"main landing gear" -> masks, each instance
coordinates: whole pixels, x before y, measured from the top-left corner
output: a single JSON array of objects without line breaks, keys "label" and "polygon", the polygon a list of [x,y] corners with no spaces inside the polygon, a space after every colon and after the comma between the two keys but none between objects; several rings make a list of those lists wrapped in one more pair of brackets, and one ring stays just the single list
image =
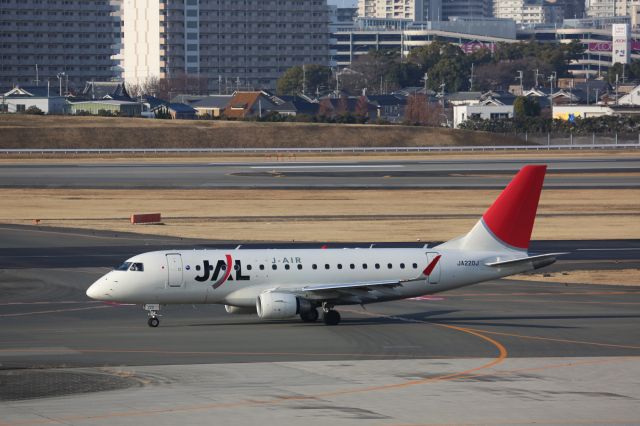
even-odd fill
[{"label": "main landing gear", "polygon": [[303,322],[315,322],[319,318],[319,314],[317,309],[314,307],[309,310],[300,312],[300,317]]},{"label": "main landing gear", "polygon": [[160,322],[158,317],[161,316],[156,312],[160,310],[160,305],[158,304],[146,304],[142,307],[148,312],[148,326],[154,328],[158,327]]},{"label": "main landing gear", "polygon": [[325,325],[332,326],[338,325],[341,319],[339,312],[333,309],[334,306],[323,302],[323,320]]}]

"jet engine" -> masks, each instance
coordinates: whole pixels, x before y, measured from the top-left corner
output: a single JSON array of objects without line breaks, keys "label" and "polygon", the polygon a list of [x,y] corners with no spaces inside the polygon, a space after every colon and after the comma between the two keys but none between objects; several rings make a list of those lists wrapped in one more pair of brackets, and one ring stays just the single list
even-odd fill
[{"label": "jet engine", "polygon": [[252,307],[241,307],[229,305],[225,305],[225,309],[227,313],[231,314],[240,315],[249,315],[256,314],[256,309]]},{"label": "jet engine", "polygon": [[306,312],[312,309],[311,303],[308,300],[299,298],[294,295],[286,293],[268,292],[264,292],[257,297],[256,304],[257,315],[262,319],[284,319],[292,317],[302,312]]}]

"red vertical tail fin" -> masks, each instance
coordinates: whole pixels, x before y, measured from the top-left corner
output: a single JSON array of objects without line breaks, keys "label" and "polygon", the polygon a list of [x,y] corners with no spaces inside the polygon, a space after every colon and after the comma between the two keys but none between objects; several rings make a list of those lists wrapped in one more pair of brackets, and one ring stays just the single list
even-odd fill
[{"label": "red vertical tail fin", "polygon": [[472,229],[466,235],[444,243],[440,247],[466,250],[499,252],[508,251],[522,252],[528,249],[544,179],[546,171],[546,165],[529,165],[522,168],[516,175]]},{"label": "red vertical tail fin", "polygon": [[528,249],[546,170],[546,165],[529,165],[522,168],[483,216],[484,223],[495,236],[507,245],[520,249]]}]

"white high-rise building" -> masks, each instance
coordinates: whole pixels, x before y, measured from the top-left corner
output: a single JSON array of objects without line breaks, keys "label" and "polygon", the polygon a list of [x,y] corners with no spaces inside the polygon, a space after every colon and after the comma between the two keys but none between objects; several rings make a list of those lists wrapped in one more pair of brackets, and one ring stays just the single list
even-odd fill
[{"label": "white high-rise building", "polygon": [[442,0],[359,0],[358,5],[358,14],[360,17],[396,19],[408,19],[414,21],[436,21],[441,19],[442,13]]},{"label": "white high-rise building", "polygon": [[561,6],[547,4],[541,1],[531,3],[526,0],[494,0],[494,6],[493,11],[496,18],[512,19],[519,24],[540,24],[561,22],[563,18],[563,10]]}]

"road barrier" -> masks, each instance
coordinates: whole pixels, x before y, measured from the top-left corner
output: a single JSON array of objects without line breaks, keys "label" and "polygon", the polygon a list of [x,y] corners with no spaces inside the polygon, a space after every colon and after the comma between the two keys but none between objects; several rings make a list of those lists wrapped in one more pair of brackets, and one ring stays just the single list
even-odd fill
[{"label": "road barrier", "polygon": [[0,154],[57,155],[82,154],[86,155],[97,154],[240,154],[244,153],[255,154],[298,153],[408,153],[443,152],[513,151],[517,150],[534,151],[567,150],[615,150],[640,149],[640,143],[620,143],[616,144],[532,145],[482,146],[441,146],[409,147],[331,147],[309,148],[167,148],[139,148],[83,149],[79,148],[53,149],[0,149]]},{"label": "road barrier", "polygon": [[157,224],[161,223],[161,213],[153,213],[151,214],[132,214],[130,220],[132,224]]}]

